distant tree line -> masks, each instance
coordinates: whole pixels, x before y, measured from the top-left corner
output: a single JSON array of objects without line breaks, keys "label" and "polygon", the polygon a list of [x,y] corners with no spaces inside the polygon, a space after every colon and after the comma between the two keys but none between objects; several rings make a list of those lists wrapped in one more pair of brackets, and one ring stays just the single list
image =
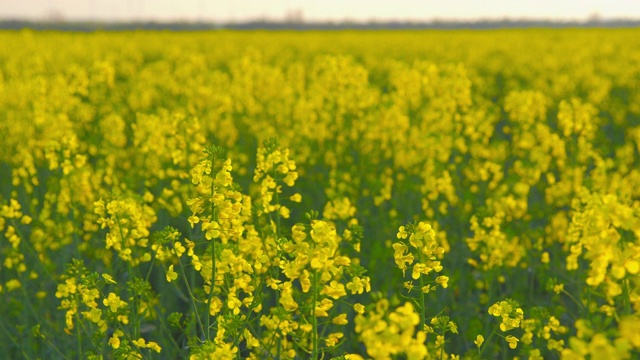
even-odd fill
[{"label": "distant tree line", "polygon": [[610,20],[592,19],[585,21],[571,21],[531,20],[506,20],[450,21],[406,22],[399,21],[385,22],[286,22],[262,21],[253,21],[238,23],[178,22],[45,22],[14,20],[0,20],[0,29],[9,30],[29,29],[40,30],[89,31],[154,30],[194,31],[203,30],[228,29],[239,30],[342,30],[350,29],[359,30],[408,30],[431,29],[492,29],[515,28],[618,28],[640,27],[640,20]]}]

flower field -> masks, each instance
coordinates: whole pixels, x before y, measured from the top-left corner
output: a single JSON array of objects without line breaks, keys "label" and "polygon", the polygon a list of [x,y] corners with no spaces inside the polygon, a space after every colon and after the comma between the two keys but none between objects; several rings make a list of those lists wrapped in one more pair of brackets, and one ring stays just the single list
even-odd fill
[{"label": "flower field", "polygon": [[9,359],[640,359],[640,29],[534,29],[502,31],[176,32],[0,32],[0,298],[0,348]]}]

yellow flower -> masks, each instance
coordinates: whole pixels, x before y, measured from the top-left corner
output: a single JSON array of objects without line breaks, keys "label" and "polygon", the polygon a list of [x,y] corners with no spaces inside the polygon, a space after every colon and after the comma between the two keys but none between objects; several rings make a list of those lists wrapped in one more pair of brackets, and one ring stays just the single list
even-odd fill
[{"label": "yellow flower", "polygon": [[120,339],[114,334],[109,340],[108,344],[114,349],[118,349],[120,346]]},{"label": "yellow flower", "polygon": [[301,287],[303,292],[306,293],[308,292],[311,286],[311,281],[309,277],[309,272],[305,269],[300,276],[299,279]]},{"label": "yellow flower", "polygon": [[101,310],[96,308],[93,308],[88,312],[83,313],[87,319],[95,323],[98,323],[101,319],[102,312]]},{"label": "yellow flower", "polygon": [[550,261],[550,257],[548,252],[544,252],[541,256],[541,262],[544,264],[548,264]]},{"label": "yellow flower", "polygon": [[495,304],[491,306],[488,310],[488,313],[494,316],[500,316],[501,314],[502,309],[501,308],[500,303],[495,303]]},{"label": "yellow flower", "polygon": [[121,343],[119,337],[123,336],[125,334],[120,330],[116,330],[113,335],[109,340],[108,343],[113,349],[117,349],[119,348]]},{"label": "yellow flower", "polygon": [[279,210],[279,212],[280,216],[286,219],[288,219],[290,216],[290,211],[287,207],[283,206],[281,206]]},{"label": "yellow flower", "polygon": [[484,341],[484,337],[481,335],[477,335],[476,340],[474,342],[479,349],[482,345]]},{"label": "yellow flower", "polygon": [[190,224],[191,228],[194,228],[194,225],[200,221],[199,217],[195,215],[192,215],[188,217],[188,221]]},{"label": "yellow flower", "polygon": [[260,343],[258,339],[253,336],[249,330],[245,328],[244,332],[243,330],[243,335],[246,341],[247,347],[248,349],[254,348],[260,346]]},{"label": "yellow flower", "polygon": [[363,360],[365,359],[361,356],[356,354],[347,354],[346,356],[345,354],[345,359],[348,360]]},{"label": "yellow flower", "polygon": [[328,310],[330,310],[333,306],[333,302],[329,299],[323,299],[316,307],[314,311],[315,315],[318,317],[328,317]]},{"label": "yellow flower", "polygon": [[300,203],[302,201],[302,197],[298,192],[290,197],[290,200],[293,202]]},{"label": "yellow flower", "polygon": [[186,250],[186,248],[178,241],[176,241],[174,245],[174,249],[177,256],[180,257],[183,255]]},{"label": "yellow flower", "polygon": [[140,348],[148,348],[155,351],[158,353],[162,352],[161,351],[161,347],[155,342],[151,341],[147,343],[144,338],[139,338],[138,340],[134,340],[132,341],[134,345]]},{"label": "yellow flower", "polygon": [[161,351],[161,347],[155,342],[151,341],[147,343],[147,348],[148,348],[158,353],[162,352]]},{"label": "yellow flower", "polygon": [[344,285],[334,280],[335,281],[331,281],[329,285],[325,285],[323,291],[323,293],[335,299],[342,297],[347,295]]},{"label": "yellow flower", "polygon": [[227,302],[227,304],[228,308],[232,310],[234,315],[238,315],[240,311],[240,306],[242,306],[242,302],[238,299],[235,297],[230,297]]},{"label": "yellow flower", "polygon": [[505,337],[505,340],[509,343],[509,347],[512,349],[515,349],[519,340],[515,337],[511,335],[509,335]]},{"label": "yellow flower", "polygon": [[416,263],[413,268],[412,271],[412,277],[415,281],[416,280],[420,278],[420,274],[426,274],[431,270],[424,264],[420,263]]},{"label": "yellow flower", "polygon": [[440,276],[435,279],[436,283],[440,284],[443,288],[447,288],[448,286],[448,282],[449,278],[446,276]]},{"label": "yellow flower", "polygon": [[292,228],[292,238],[295,242],[299,243],[303,241],[306,237],[305,227],[303,224],[297,223],[299,224],[295,224]]},{"label": "yellow flower", "polygon": [[177,279],[178,275],[174,270],[174,265],[170,265],[167,271],[166,275],[166,279],[169,283],[170,282]]},{"label": "yellow flower", "polygon": [[221,234],[219,230],[220,226],[216,221],[212,221],[214,222],[209,222],[203,223],[202,227],[202,231],[206,232],[205,233],[205,237],[207,240],[211,240],[220,237],[220,233]]},{"label": "yellow flower", "polygon": [[133,340],[133,344],[137,346],[138,347],[142,348],[146,348],[146,342],[144,338],[140,338],[137,340]]},{"label": "yellow flower", "polygon": [[404,226],[400,226],[397,234],[397,238],[400,239],[406,239],[408,235],[406,231]]},{"label": "yellow flower", "polygon": [[336,333],[329,334],[325,340],[325,343],[327,347],[332,347],[338,344],[339,340],[344,336],[344,334],[340,332],[336,332]]},{"label": "yellow flower", "polygon": [[557,294],[558,294],[564,290],[564,285],[562,284],[558,284],[553,286],[553,291]]},{"label": "yellow flower", "polygon": [[640,322],[637,317],[626,317],[621,319],[619,327],[620,333],[621,338],[626,339],[632,345],[637,348],[640,347]]},{"label": "yellow flower", "polygon": [[351,291],[352,294],[362,294],[365,290],[366,288],[366,291],[370,291],[371,287],[370,285],[369,278],[367,277],[362,278],[362,279],[357,276],[353,278],[351,282],[347,283],[346,288]]},{"label": "yellow flower", "polygon": [[540,351],[539,349],[531,349],[529,353],[529,360],[542,360],[545,359],[541,356]]},{"label": "yellow flower", "polygon": [[283,182],[287,185],[291,187],[293,186],[295,181],[298,177],[298,173],[294,171],[292,171],[288,173],[287,174],[283,180]]},{"label": "yellow flower", "polygon": [[116,282],[111,275],[104,273],[106,274],[102,274],[102,276],[107,284],[116,284]]},{"label": "yellow flower", "polygon": [[634,275],[640,272],[640,262],[639,262],[635,260],[627,260],[624,264],[626,271],[631,274]]},{"label": "yellow flower", "polygon": [[412,281],[407,281],[403,283],[403,287],[407,289],[408,292],[411,292],[414,286]]},{"label": "yellow flower", "polygon": [[355,303],[353,307],[355,312],[359,314],[364,314],[365,310],[365,307],[361,304],[359,303]]},{"label": "yellow flower", "polygon": [[346,314],[341,314],[332,319],[332,323],[338,325],[346,325],[348,322]]},{"label": "yellow flower", "polygon": [[111,292],[106,299],[103,299],[103,304],[106,306],[110,307],[111,311],[116,313],[118,309],[127,305],[127,303],[121,300],[120,297],[115,294],[115,293]]},{"label": "yellow flower", "polygon": [[408,265],[412,264],[414,260],[414,256],[410,253],[405,253],[408,249],[408,247],[401,243],[394,243],[392,246],[394,250],[394,260],[397,266],[403,271],[403,276],[406,269]]}]

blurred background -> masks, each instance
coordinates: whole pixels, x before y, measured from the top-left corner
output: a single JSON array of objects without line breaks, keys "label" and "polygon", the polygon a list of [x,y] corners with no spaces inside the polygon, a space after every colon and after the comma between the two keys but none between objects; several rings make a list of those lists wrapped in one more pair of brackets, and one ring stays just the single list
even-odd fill
[{"label": "blurred background", "polygon": [[539,0],[535,1],[515,0],[450,0],[446,2],[433,0],[321,0],[282,0],[274,1],[252,0],[0,0],[0,20],[6,28],[13,24],[65,24],[69,26],[81,24],[101,24],[105,26],[121,26],[125,24],[153,24],[157,26],[216,27],[270,27],[305,27],[340,26],[346,24],[357,27],[388,25],[403,26],[445,26],[449,24],[528,24],[532,25],[549,24],[578,26],[583,25],[622,26],[637,25],[640,18],[640,2],[635,0]]}]

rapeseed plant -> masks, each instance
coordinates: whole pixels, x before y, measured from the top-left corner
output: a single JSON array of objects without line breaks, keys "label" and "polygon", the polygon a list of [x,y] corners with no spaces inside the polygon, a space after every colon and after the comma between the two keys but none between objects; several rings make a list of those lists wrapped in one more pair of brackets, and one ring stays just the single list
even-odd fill
[{"label": "rapeseed plant", "polygon": [[244,34],[224,32],[155,35],[151,32],[71,34],[24,31],[1,33],[0,60],[0,253],[1,347],[9,358],[118,358],[385,359],[397,357],[447,359],[470,358],[636,358],[640,352],[637,327],[640,304],[640,186],[640,146],[637,29],[581,30],[569,29],[451,33],[421,32]]}]

